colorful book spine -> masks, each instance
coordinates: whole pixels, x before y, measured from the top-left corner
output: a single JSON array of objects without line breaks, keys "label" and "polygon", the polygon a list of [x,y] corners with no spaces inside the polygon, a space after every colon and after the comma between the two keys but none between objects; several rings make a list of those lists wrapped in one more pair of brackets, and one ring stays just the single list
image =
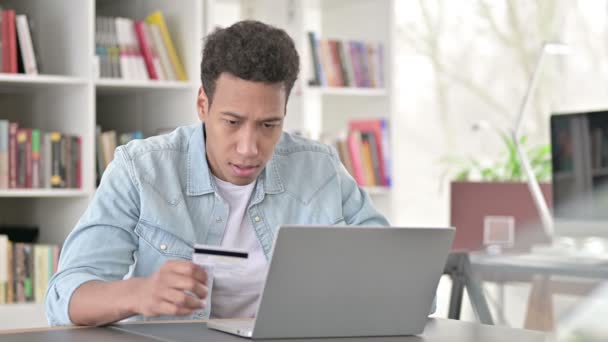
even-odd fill
[{"label": "colorful book spine", "polygon": [[7,10],[8,13],[7,20],[8,39],[9,59],[9,68],[8,73],[17,73],[18,68],[17,53],[16,35],[15,18],[15,10]]},{"label": "colorful book spine", "polygon": [[9,126],[9,188],[17,188],[17,139],[18,123],[10,123]]},{"label": "colorful book spine", "polygon": [[184,81],[188,80],[186,73],[179,58],[177,54],[172,40],[168,30],[163,16],[160,11],[156,11],[151,14],[147,17],[146,21],[151,24],[156,25],[159,27],[163,40],[164,44],[167,49],[170,60],[173,65],[177,75],[178,80]]},{"label": "colorful book spine", "polygon": [[61,148],[62,134],[58,132],[52,132],[50,136],[51,138],[51,165],[52,165],[50,181],[52,188],[62,188],[64,183],[63,174],[61,167],[62,150]]},{"label": "colorful book spine", "polygon": [[26,15],[21,14],[16,16],[16,23],[17,33],[19,41],[19,45],[22,53],[24,69],[26,74],[34,75],[38,74],[38,70],[36,62],[36,57],[34,51],[33,45],[28,22]]},{"label": "colorful book spine", "polygon": [[156,56],[153,55],[153,51],[150,45],[150,40],[146,33],[145,26],[145,22],[141,21],[137,21],[135,24],[135,30],[137,37],[139,45],[150,79],[157,80],[159,79],[154,63]]},{"label": "colorful book spine", "polygon": [[40,141],[40,130],[36,129],[32,129],[31,132],[31,184],[31,188],[40,188],[40,166],[41,160],[40,162],[41,155],[40,150],[41,146]]},{"label": "colorful book spine", "polygon": [[358,184],[362,186],[366,184],[362,164],[361,139],[361,133],[358,131],[350,131],[347,137],[347,143],[353,170],[355,180]]},{"label": "colorful book spine", "polygon": [[17,133],[17,188],[32,188],[32,130],[28,128],[20,128]]},{"label": "colorful book spine", "polygon": [[7,189],[9,186],[9,126],[9,122],[6,120],[0,120],[0,189]]},{"label": "colorful book spine", "polygon": [[0,304],[8,303],[7,293],[8,289],[8,267],[9,269],[8,256],[9,249],[8,245],[9,243],[8,236],[4,235],[0,235]]}]

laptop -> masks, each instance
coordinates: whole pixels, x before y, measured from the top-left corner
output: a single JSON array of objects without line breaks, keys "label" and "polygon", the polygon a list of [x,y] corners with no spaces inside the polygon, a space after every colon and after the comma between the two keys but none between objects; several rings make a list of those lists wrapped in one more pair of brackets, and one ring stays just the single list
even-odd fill
[{"label": "laptop", "polygon": [[208,328],[254,339],[279,338],[294,338],[415,335],[423,332],[454,235],[454,228],[412,228],[353,226],[302,226],[290,225],[281,227],[276,236],[269,268],[255,320],[209,320]]}]

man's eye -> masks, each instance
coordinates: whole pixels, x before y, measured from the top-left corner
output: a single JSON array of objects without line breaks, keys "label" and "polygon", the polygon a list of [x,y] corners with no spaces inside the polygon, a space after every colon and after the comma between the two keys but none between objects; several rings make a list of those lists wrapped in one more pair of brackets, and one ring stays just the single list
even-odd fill
[{"label": "man's eye", "polygon": [[265,123],[263,124],[265,128],[272,128],[278,126],[278,124],[276,123]]},{"label": "man's eye", "polygon": [[229,125],[234,126],[238,124],[239,123],[235,120],[226,120],[226,121]]}]

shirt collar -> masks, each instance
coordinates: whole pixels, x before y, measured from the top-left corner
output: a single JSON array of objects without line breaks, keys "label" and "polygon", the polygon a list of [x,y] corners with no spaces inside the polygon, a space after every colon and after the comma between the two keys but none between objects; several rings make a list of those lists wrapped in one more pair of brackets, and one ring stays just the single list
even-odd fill
[{"label": "shirt collar", "polygon": [[[208,164],[206,158],[206,152],[204,134],[204,124],[198,124],[190,137],[188,145],[187,176],[187,196],[197,196],[215,192],[215,184]],[[284,191],[284,187],[279,174],[276,159],[276,155],[273,156],[264,169],[258,178],[258,184],[263,183],[264,193],[271,194],[276,194]]]}]

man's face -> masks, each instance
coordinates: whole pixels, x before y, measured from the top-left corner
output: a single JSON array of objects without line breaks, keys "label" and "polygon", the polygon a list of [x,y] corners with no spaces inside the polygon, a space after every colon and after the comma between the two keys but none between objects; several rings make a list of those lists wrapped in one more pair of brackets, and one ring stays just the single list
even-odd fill
[{"label": "man's face", "polygon": [[205,123],[206,133],[206,149],[207,159],[212,172],[216,177],[236,185],[244,185],[254,182],[272,156],[275,147],[281,135],[285,113],[286,95],[283,83],[269,84],[244,80],[227,73],[222,73],[217,79],[211,106],[209,106],[209,99],[201,86],[197,102],[199,118]]}]

